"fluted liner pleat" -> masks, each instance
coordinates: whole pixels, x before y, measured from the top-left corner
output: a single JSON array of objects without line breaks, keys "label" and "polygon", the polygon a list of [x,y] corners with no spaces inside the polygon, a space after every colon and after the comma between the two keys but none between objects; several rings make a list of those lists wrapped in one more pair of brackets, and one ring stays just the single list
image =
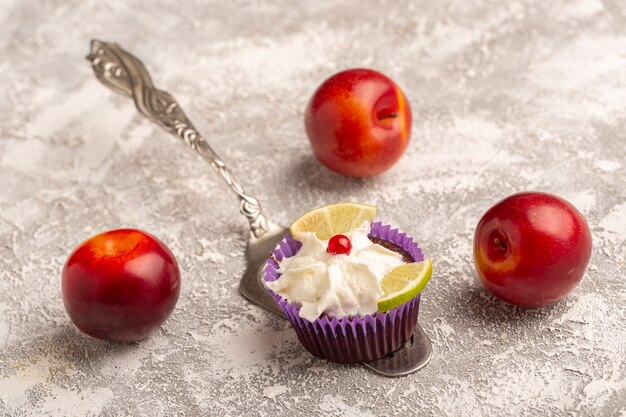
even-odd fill
[{"label": "fluted liner pleat", "polygon": [[[300,306],[289,302],[266,288],[279,305],[294,329],[298,338],[303,346],[314,355],[339,363],[351,363],[368,362],[390,354],[402,346],[411,336],[416,326],[420,299],[420,294],[404,304],[384,313],[378,312],[370,315],[347,317],[340,319],[323,316],[311,322],[299,316]],[[404,233],[378,222],[373,222],[370,236],[386,240],[399,246],[408,252],[415,261],[423,261],[424,257],[417,243]],[[301,243],[296,240],[288,233],[272,253],[264,271],[263,282],[275,281],[280,276],[278,272],[279,264],[283,259],[295,255],[301,247]]]}]

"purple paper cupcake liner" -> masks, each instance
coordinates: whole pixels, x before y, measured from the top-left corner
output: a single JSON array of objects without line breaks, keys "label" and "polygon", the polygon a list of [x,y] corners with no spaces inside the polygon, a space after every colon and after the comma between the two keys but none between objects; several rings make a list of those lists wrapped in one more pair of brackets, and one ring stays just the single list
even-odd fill
[{"label": "purple paper cupcake liner", "polygon": [[[397,307],[384,313],[378,312],[370,315],[347,317],[340,319],[323,316],[311,322],[299,316],[300,307],[287,301],[266,287],[266,289],[279,305],[294,329],[302,345],[312,354],[338,363],[351,363],[368,362],[385,356],[400,348],[412,335],[416,325],[419,307],[420,295]],[[416,262],[423,261],[424,257],[417,243],[404,233],[380,222],[373,222],[369,236],[382,239],[397,245],[407,251]],[[268,261],[264,271],[263,282],[270,282],[278,279],[279,262],[296,254],[301,247],[301,243],[288,234],[279,242]]]}]

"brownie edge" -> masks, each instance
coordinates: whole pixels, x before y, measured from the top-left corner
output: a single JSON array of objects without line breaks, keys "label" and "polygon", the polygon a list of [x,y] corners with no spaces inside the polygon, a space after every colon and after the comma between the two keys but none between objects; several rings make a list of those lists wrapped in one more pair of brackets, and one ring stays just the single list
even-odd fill
[{"label": "brownie edge", "polygon": [[415,261],[408,251],[405,250],[401,247],[393,243],[383,239],[375,237],[369,236],[370,241],[374,243],[384,247],[387,249],[397,253],[402,256],[402,260],[406,263],[411,263]]}]

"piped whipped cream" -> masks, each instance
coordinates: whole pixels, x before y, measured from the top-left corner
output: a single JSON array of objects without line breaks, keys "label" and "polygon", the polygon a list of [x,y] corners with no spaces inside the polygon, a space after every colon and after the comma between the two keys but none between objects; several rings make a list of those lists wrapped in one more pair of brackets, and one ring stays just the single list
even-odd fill
[{"label": "piped whipped cream", "polygon": [[382,294],[381,282],[385,275],[394,268],[404,263],[401,255],[371,241],[368,237],[371,227],[369,222],[364,222],[361,226],[345,233],[352,243],[352,251],[347,255],[332,255],[327,252],[328,240],[319,240],[313,232],[302,233],[297,239],[303,243],[297,254],[282,261],[278,272],[282,274],[276,281],[264,283],[268,288],[291,303],[301,305],[300,316],[306,320],[313,321],[323,314],[333,317],[341,318],[347,316],[372,314],[377,311],[378,301]]}]

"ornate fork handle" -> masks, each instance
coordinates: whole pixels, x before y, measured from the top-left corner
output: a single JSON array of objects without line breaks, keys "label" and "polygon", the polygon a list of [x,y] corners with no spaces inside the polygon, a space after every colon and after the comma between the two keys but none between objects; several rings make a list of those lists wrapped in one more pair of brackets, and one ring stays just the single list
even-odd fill
[{"label": "ornate fork handle", "polygon": [[190,147],[198,152],[221,176],[240,199],[240,212],[245,215],[249,222],[252,234],[256,237],[260,237],[269,230],[268,220],[263,214],[259,201],[245,192],[240,182],[228,168],[193,125],[184,113],[174,98],[168,93],[154,87],[150,76],[145,67],[140,60],[117,45],[96,40],[91,40],[91,53],[86,57],[91,63],[97,78],[105,85],[115,91],[134,99],[138,111],[172,134],[178,136]]}]

